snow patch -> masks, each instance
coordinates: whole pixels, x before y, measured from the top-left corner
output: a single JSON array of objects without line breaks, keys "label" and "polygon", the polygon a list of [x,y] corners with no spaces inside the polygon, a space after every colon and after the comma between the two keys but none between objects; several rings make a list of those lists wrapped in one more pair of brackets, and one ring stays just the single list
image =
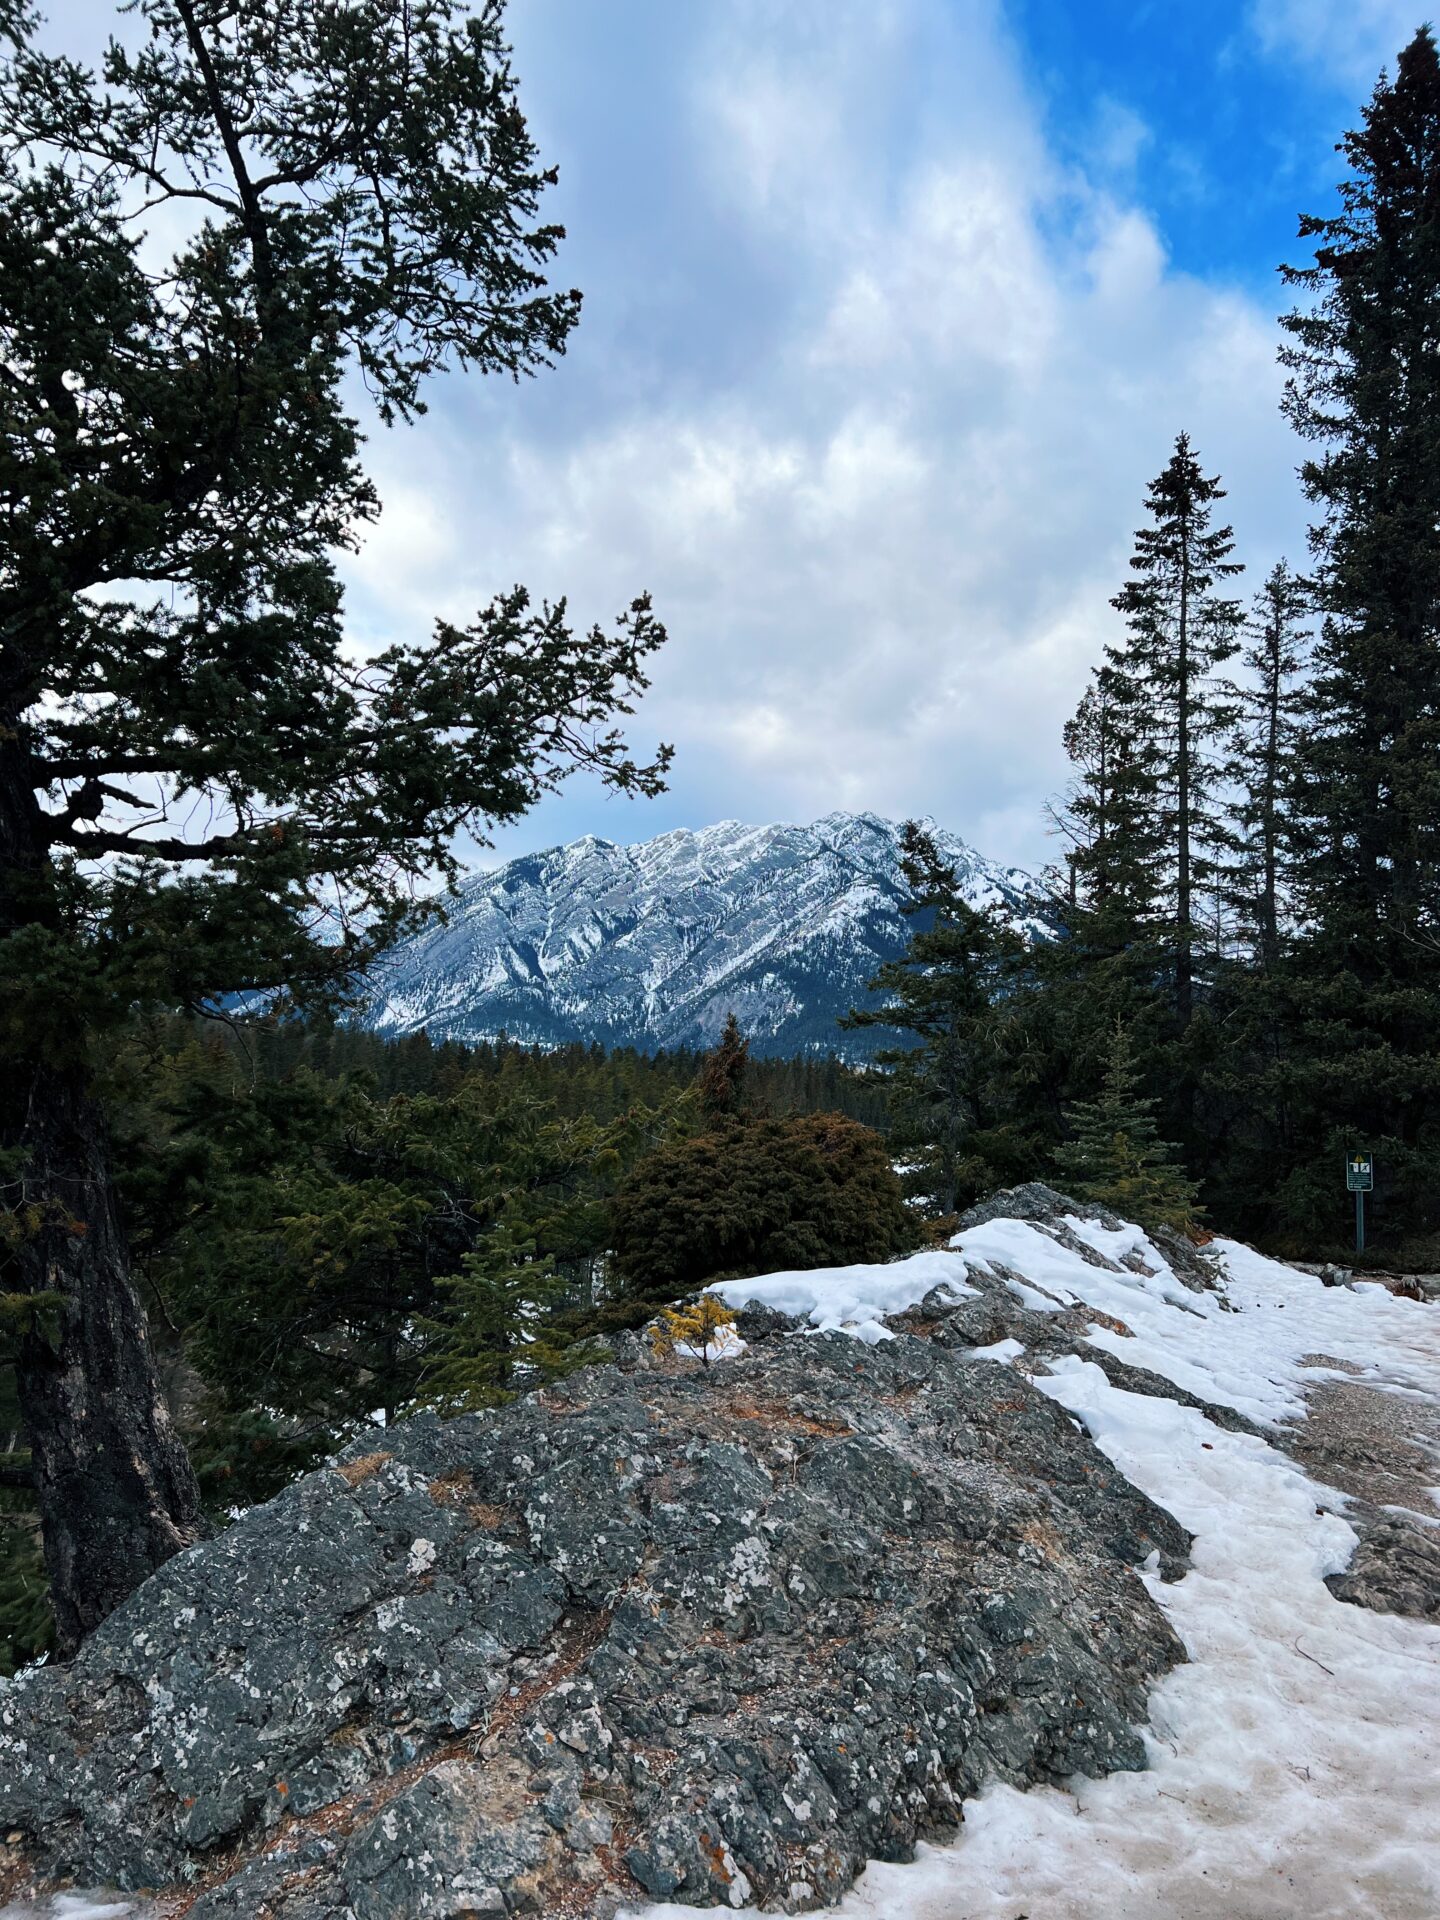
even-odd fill
[{"label": "snow patch", "polygon": [[1007,1338],[990,1345],[968,1349],[967,1357],[973,1359],[991,1359],[1008,1364],[1021,1357],[1026,1351],[1023,1343],[1013,1338]]},{"label": "snow patch", "polygon": [[748,1304],[762,1306],[808,1321],[811,1331],[842,1331],[871,1345],[894,1336],[880,1322],[919,1303],[934,1286],[943,1285],[958,1299],[973,1295],[976,1290],[965,1282],[963,1264],[946,1250],[930,1249],[900,1261],[815,1270],[792,1271],[717,1283],[709,1289],[735,1310]]},{"label": "snow patch", "polygon": [[38,1904],[25,1902],[9,1904],[0,1909],[0,1920],[122,1920],[122,1916],[129,1916],[131,1920],[142,1920],[153,1913],[153,1909],[100,1893],[65,1893]]},{"label": "snow patch", "polygon": [[[872,1863],[838,1909],[839,1920],[1156,1920],[1432,1920],[1440,1911],[1440,1845],[1433,1814],[1440,1767],[1440,1629],[1339,1603],[1322,1582],[1347,1564],[1356,1542],[1340,1495],[1318,1486],[1266,1439],[1227,1432],[1178,1402],[1118,1390],[1096,1364],[1072,1354],[1036,1383],[1075,1416],[1122,1472],[1195,1534],[1191,1571],[1171,1586],[1150,1566],[1141,1575],[1187,1646],[1190,1662],[1167,1675],[1150,1696],[1149,1770],[1022,1792],[996,1784],[967,1804],[964,1828],[954,1846],[919,1848],[913,1864]],[[1229,1240],[1214,1243],[1221,1292],[1190,1292],[1139,1228],[1108,1230],[1077,1218],[1069,1227],[1105,1259],[1143,1264],[1147,1271],[1096,1268],[1028,1222],[999,1220],[963,1231],[953,1245],[965,1261],[1023,1273],[1009,1284],[1027,1306],[1088,1305],[1125,1324],[1130,1336],[1096,1325],[1089,1341],[1265,1425],[1304,1415],[1304,1385],[1329,1371],[1304,1364],[1317,1351],[1359,1366],[1351,1378],[1430,1406],[1440,1403],[1440,1312],[1376,1288],[1333,1288]],[[750,1298],[858,1334],[955,1274],[954,1252],[873,1268],[771,1276],[718,1288],[734,1305]],[[686,1920],[693,1908],[647,1906],[644,1920]]]}]

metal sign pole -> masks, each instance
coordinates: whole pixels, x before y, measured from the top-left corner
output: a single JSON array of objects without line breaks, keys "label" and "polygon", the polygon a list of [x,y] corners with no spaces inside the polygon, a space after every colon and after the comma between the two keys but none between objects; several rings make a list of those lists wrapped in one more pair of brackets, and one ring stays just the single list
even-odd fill
[{"label": "metal sign pole", "polygon": [[1355,1241],[1357,1254],[1364,1252],[1365,1243],[1364,1196],[1373,1187],[1374,1171],[1373,1153],[1363,1149],[1352,1149],[1346,1153],[1346,1185],[1355,1195]]}]

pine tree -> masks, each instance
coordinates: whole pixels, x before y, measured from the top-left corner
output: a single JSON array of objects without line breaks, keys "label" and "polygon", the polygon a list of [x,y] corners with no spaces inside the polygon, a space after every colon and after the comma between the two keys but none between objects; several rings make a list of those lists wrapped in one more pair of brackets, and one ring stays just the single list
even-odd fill
[{"label": "pine tree", "polygon": [[1100,1095],[1069,1107],[1066,1117],[1073,1137],[1054,1156],[1062,1181],[1076,1197],[1097,1202],[1151,1230],[1164,1226],[1183,1232],[1194,1226],[1196,1189],[1177,1162],[1176,1150],[1160,1139],[1154,1115],[1157,1101],[1142,1095],[1128,1029],[1118,1022],[1110,1035]]},{"label": "pine tree", "polygon": [[719,1045],[705,1059],[697,1082],[700,1113],[704,1122],[709,1124],[741,1115],[746,1103],[746,1083],[749,1060],[749,1042],[742,1036],[735,1014],[728,1015]]},{"label": "pine tree", "polygon": [[1394,78],[1382,74],[1361,121],[1339,144],[1348,168],[1336,214],[1302,218],[1299,235],[1314,243],[1314,265],[1284,270],[1302,303],[1286,317],[1287,415],[1314,447],[1301,478],[1318,513],[1311,534],[1320,618],[1298,779],[1297,915],[1307,930],[1290,966],[1291,1094],[1305,1116],[1292,1181],[1315,1220],[1335,1205],[1333,1156],[1359,1141],[1376,1148],[1392,1224],[1433,1227],[1440,1217],[1434,1171],[1440,1136],[1440,744],[1440,242],[1440,59],[1431,30],[1423,27],[1401,53]]},{"label": "pine tree", "polygon": [[558,1311],[571,1303],[569,1284],[556,1263],[532,1237],[502,1221],[464,1261],[461,1273],[437,1282],[446,1317],[418,1323],[430,1343],[420,1384],[420,1401],[449,1413],[502,1403],[597,1360],[602,1350],[563,1322]]},{"label": "pine tree", "polygon": [[280,989],[317,1008],[345,1003],[374,952],[409,922],[414,881],[453,870],[453,835],[515,818],[574,765],[590,766],[616,788],[655,791],[667,755],[637,765],[611,724],[628,709],[662,633],[642,598],[611,633],[574,633],[564,610],[506,591],[467,625],[360,660],[345,644],[337,559],[378,511],[349,397],[362,383],[386,423],[414,414],[426,378],[448,364],[520,376],[553,362],[577,319],[579,295],[546,286],[561,231],[538,217],[548,182],[519,109],[497,0],[462,18],[457,0],[362,0],[332,8],[235,6],[224,0],[141,0],[149,35],[138,54],[111,44],[101,78],[38,47],[28,6],[0,7],[0,489],[0,1143],[13,1236],[3,1242],[5,1292],[66,1296],[57,1337],[40,1314],[18,1340],[17,1379],[35,1470],[62,1647],[73,1644],[203,1525],[196,1485],[161,1395],[127,1256],[94,1076],[96,1044],[140,1006],[211,1008],[229,994]]},{"label": "pine tree", "polygon": [[876,1261],[913,1248],[921,1238],[919,1223],[906,1205],[884,1139],[839,1113],[724,1121],[713,1131],[668,1142],[637,1162],[617,1191],[611,1216],[612,1277],[620,1294],[631,1301],[675,1302],[717,1278]]},{"label": "pine tree", "polygon": [[676,1307],[663,1307],[650,1329],[650,1344],[658,1356],[698,1357],[707,1371],[712,1361],[735,1349],[740,1340],[735,1327],[736,1313],[713,1293],[703,1291],[693,1303]]},{"label": "pine tree", "polygon": [[978,911],[963,898],[954,870],[943,858],[931,834],[914,821],[906,822],[901,839],[902,871],[910,891],[904,909],[913,926],[905,955],[884,964],[869,985],[885,999],[879,1007],[852,1011],[841,1024],[850,1030],[884,1026],[910,1038],[910,1044],[879,1049],[873,1056],[875,1067],[885,1073],[890,1145],[906,1163],[905,1188],[940,1218],[954,1213],[960,1200],[997,1181],[986,1157],[987,1134],[1000,1121],[992,1009],[1007,967],[1021,952],[1021,942],[995,914]]},{"label": "pine tree", "polygon": [[1237,914],[1241,939],[1255,963],[1268,972],[1279,959],[1286,878],[1293,839],[1292,810],[1294,770],[1302,735],[1303,672],[1307,656],[1306,625],[1310,609],[1309,591],[1282,560],[1272,569],[1254,601],[1243,662],[1251,678],[1233,690],[1237,732],[1233,767],[1236,796],[1232,802],[1233,850],[1225,892]]},{"label": "pine tree", "polygon": [[1086,941],[1098,951],[1119,951],[1154,938],[1159,921],[1166,845],[1161,829],[1158,804],[1159,778],[1150,733],[1150,716],[1135,679],[1107,662],[1096,670],[1062,736],[1065,753],[1076,771],[1065,797],[1048,810],[1053,825],[1066,843],[1065,923],[1073,938],[1084,925]]},{"label": "pine tree", "polygon": [[1226,496],[1215,478],[1206,478],[1185,434],[1178,435],[1170,461],[1148,488],[1149,523],[1136,533],[1131,576],[1112,604],[1127,620],[1127,643],[1106,650],[1118,705],[1138,719],[1142,751],[1150,753],[1157,805],[1153,828],[1162,844],[1173,955],[1174,1012],[1182,1033],[1193,1015],[1199,894],[1214,877],[1223,839],[1218,789],[1225,770],[1224,744],[1232,718],[1215,672],[1236,653],[1242,616],[1239,603],[1217,590],[1242,569],[1230,559],[1234,544],[1230,527],[1212,525],[1214,504]]}]

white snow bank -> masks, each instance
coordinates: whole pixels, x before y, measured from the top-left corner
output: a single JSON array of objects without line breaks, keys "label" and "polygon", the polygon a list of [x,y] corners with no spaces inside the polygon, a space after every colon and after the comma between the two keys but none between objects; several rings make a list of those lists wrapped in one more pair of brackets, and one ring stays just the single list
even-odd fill
[{"label": "white snow bank", "polygon": [[1301,1367],[1302,1356],[1319,1351],[1360,1364],[1369,1384],[1428,1397],[1437,1392],[1434,1309],[1373,1287],[1325,1289],[1318,1281],[1229,1240],[1212,1243],[1226,1285],[1221,1293],[1195,1292],[1183,1286],[1141,1229],[1130,1225],[1114,1232],[1073,1216],[1066,1223],[1081,1238],[1112,1261],[1137,1255],[1153,1272],[1112,1272],[1093,1266],[1029,1223],[1004,1219],[963,1231],[951,1244],[971,1263],[1015,1268],[1028,1284],[1009,1283],[1025,1305],[1044,1310],[1078,1304],[1096,1308],[1130,1328],[1130,1337],[1096,1325],[1089,1340],[1207,1400],[1232,1407],[1263,1423],[1301,1415],[1305,1381],[1325,1376],[1325,1370]]},{"label": "white snow bank", "polygon": [[0,1909],[0,1920],[120,1920],[127,1915],[130,1920],[142,1920],[151,1910],[109,1895],[88,1893],[67,1893],[38,1905],[31,1903],[8,1904]]},{"label": "white snow bank", "polygon": [[963,1263],[947,1250],[931,1249],[896,1262],[789,1272],[717,1283],[710,1289],[734,1309],[750,1304],[762,1305],[808,1321],[814,1330],[842,1330],[870,1344],[892,1337],[881,1319],[917,1304],[937,1284],[947,1285],[957,1299],[975,1293],[965,1282]]},{"label": "white snow bank", "polygon": [[[1195,1533],[1192,1570],[1172,1587],[1144,1576],[1191,1654],[1151,1695],[1150,1771],[1022,1793],[997,1785],[966,1805],[966,1825],[953,1847],[921,1849],[913,1865],[873,1864],[837,1911],[842,1920],[1297,1920],[1430,1920],[1440,1913],[1440,1844],[1433,1815],[1440,1772],[1440,1629],[1339,1603],[1322,1580],[1346,1563],[1356,1536],[1329,1508],[1342,1504],[1264,1440],[1227,1433],[1178,1403],[1116,1390],[1098,1367],[1076,1356],[1036,1383],[1076,1414],[1125,1474]],[[1303,1409],[1304,1354],[1322,1352],[1358,1365],[1369,1384],[1434,1407],[1440,1400],[1440,1311],[1372,1289],[1333,1289],[1231,1242],[1217,1244],[1227,1296],[1189,1294],[1136,1228],[1114,1234],[1077,1220],[1075,1230],[1110,1257],[1138,1251],[1156,1275],[1115,1275],[1091,1267],[1024,1222],[999,1221],[965,1231],[956,1244],[971,1262],[998,1260],[1025,1273],[1033,1305],[1080,1300],[1126,1322],[1133,1339],[1096,1327],[1092,1339],[1209,1399],[1270,1421]],[[832,1278],[847,1301],[858,1298],[853,1275],[781,1276],[805,1284],[820,1312]],[[646,1920],[689,1920],[693,1908],[646,1907]]]}]

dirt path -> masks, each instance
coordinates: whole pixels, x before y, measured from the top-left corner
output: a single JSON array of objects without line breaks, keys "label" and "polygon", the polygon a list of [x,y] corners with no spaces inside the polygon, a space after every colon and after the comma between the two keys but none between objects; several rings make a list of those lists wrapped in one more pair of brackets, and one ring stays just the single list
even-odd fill
[{"label": "dirt path", "polygon": [[1306,1355],[1307,1364],[1339,1376],[1319,1380],[1306,1391],[1307,1415],[1287,1433],[1285,1448],[1316,1482],[1350,1496],[1340,1509],[1362,1540],[1348,1569],[1326,1582],[1338,1598],[1376,1610],[1440,1622],[1440,1404],[1417,1388],[1403,1372],[1392,1377],[1382,1367],[1361,1376],[1355,1363],[1324,1354]]}]

